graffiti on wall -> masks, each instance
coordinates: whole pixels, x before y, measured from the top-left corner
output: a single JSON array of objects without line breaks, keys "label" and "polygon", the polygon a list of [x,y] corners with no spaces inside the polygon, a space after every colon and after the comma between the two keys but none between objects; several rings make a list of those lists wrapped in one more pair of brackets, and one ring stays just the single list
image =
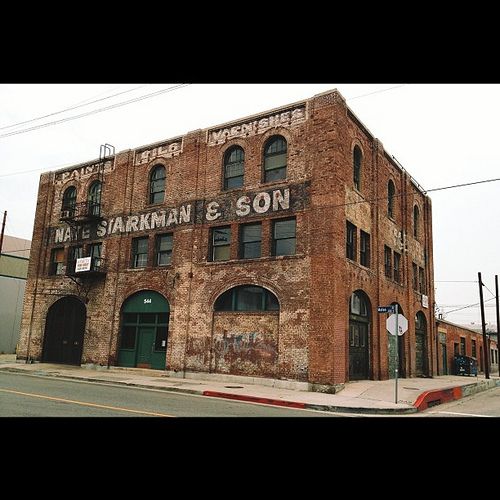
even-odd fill
[{"label": "graffiti on wall", "polygon": [[246,333],[229,333],[225,331],[221,334],[216,334],[214,338],[214,358],[216,371],[228,373],[242,373],[249,374],[253,373],[266,374],[273,374],[278,357],[277,343],[273,333],[252,332]]}]

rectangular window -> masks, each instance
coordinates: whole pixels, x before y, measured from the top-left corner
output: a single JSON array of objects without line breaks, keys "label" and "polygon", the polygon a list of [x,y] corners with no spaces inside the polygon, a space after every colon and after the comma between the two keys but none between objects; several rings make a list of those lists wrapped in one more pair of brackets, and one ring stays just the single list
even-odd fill
[{"label": "rectangular window", "polygon": [[97,270],[101,268],[102,266],[102,262],[101,258],[102,252],[102,243],[98,243],[94,244],[89,245],[89,255],[91,258],[91,269],[93,270]]},{"label": "rectangular window", "polygon": [[401,283],[402,281],[401,257],[401,256],[402,255],[394,251],[394,257],[393,255],[394,261],[394,279],[397,283]]},{"label": "rectangular window", "polygon": [[370,267],[370,235],[364,231],[360,230],[360,264],[366,267]]},{"label": "rectangular window", "polygon": [[124,325],[122,331],[120,343],[120,349],[135,349],[136,339],[136,331],[137,327],[130,325]]},{"label": "rectangular window", "polygon": [[296,251],[296,221],[295,218],[292,219],[273,221],[273,237],[272,252],[274,256],[287,255],[294,255]]},{"label": "rectangular window", "polygon": [[414,262],[412,265],[413,271],[412,282],[413,286],[413,290],[418,291],[418,267]]},{"label": "rectangular window", "polygon": [[68,259],[68,270],[71,272],[75,272],[77,258],[78,259],[83,257],[83,246],[74,246],[69,248]]},{"label": "rectangular window", "polygon": [[421,294],[426,294],[426,287],[425,280],[424,269],[419,267],[419,290]]},{"label": "rectangular window", "polygon": [[476,340],[472,340],[472,349],[471,356],[474,358],[476,358],[477,354],[476,347]]},{"label": "rectangular window", "polygon": [[230,259],[231,230],[229,226],[225,227],[220,227],[212,228],[211,233],[211,261],[225,261]]},{"label": "rectangular window", "polygon": [[356,249],[357,243],[356,239],[357,233],[357,227],[348,221],[346,221],[346,257],[351,260],[356,261]]},{"label": "rectangular window", "polygon": [[490,364],[493,364],[494,362],[494,358],[493,349],[490,349]]},{"label": "rectangular window", "polygon": [[385,276],[392,279],[392,253],[391,249],[387,246],[385,244],[384,249],[384,264]]},{"label": "rectangular window", "polygon": [[148,260],[148,237],[144,238],[134,238],[132,241],[132,268],[143,268],[147,266]]},{"label": "rectangular window", "polygon": [[165,234],[163,235],[157,235],[155,244],[156,252],[156,256],[155,260],[156,266],[165,266],[171,264],[172,251],[173,243],[173,234]]},{"label": "rectangular window", "polygon": [[262,240],[261,222],[254,224],[245,224],[240,227],[240,258],[244,259],[255,258],[261,258],[261,238]]},{"label": "rectangular window", "polygon": [[155,345],[154,350],[157,351],[166,351],[167,338],[168,330],[168,326],[157,326],[156,328]]},{"label": "rectangular window", "polygon": [[52,275],[62,275],[64,272],[64,248],[53,248],[51,254],[51,264],[49,274]]},{"label": "rectangular window", "polygon": [[458,356],[459,354],[459,345],[458,343],[454,343],[454,356]]},{"label": "rectangular window", "polygon": [[498,350],[496,350],[494,351],[495,357],[495,364],[498,364]]},{"label": "rectangular window", "polygon": [[460,339],[460,354],[462,355],[466,355],[466,339],[462,337]]}]

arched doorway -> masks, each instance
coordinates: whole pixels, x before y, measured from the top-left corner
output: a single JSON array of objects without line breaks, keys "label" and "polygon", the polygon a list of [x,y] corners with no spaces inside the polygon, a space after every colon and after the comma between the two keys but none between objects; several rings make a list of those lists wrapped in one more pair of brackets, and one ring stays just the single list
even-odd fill
[{"label": "arched doorway", "polygon": [[370,319],[370,301],[364,292],[357,290],[351,296],[349,306],[349,380],[361,380],[369,378],[369,341]]},{"label": "arched doorway", "polygon": [[427,322],[424,314],[420,311],[416,314],[415,318],[416,356],[416,376],[427,376],[427,363],[426,340]]},{"label": "arched doorway", "polygon": [[278,377],[278,364],[279,346],[278,341],[280,313],[280,306],[278,298],[274,293],[267,289],[253,284],[247,284],[231,288],[223,293],[215,300],[212,331],[211,370],[216,373],[225,373],[235,375],[270,377]]},{"label": "arched doorway", "polygon": [[[396,342],[396,338],[387,331],[388,341],[388,357],[389,377],[390,379],[395,378],[395,370],[396,358],[395,354]],[[405,351],[404,347],[405,343],[405,338],[408,334],[408,333],[398,337],[398,378],[406,378],[406,374]],[[398,314],[404,315],[404,311],[400,304],[396,302],[392,302],[391,305],[398,305]],[[385,328],[385,317],[383,323],[383,328]]]},{"label": "arched doorway", "polygon": [[49,363],[58,363],[76,365],[81,365],[81,360],[86,320],[86,307],[80,300],[75,297],[69,296],[61,299],[54,303],[49,309],[47,314],[42,355],[42,361]]},{"label": "arched doorway", "polygon": [[160,369],[165,369],[168,331],[170,309],[168,301],[159,293],[152,291],[141,291],[128,298],[122,306],[120,335],[118,354],[118,366]]}]

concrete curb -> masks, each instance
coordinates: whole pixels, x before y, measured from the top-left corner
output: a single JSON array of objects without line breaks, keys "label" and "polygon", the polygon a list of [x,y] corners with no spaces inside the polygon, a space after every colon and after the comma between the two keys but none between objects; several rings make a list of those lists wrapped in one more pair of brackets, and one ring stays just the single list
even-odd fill
[{"label": "concrete curb", "polygon": [[229,399],[243,401],[272,405],[303,409],[307,407],[307,403],[294,402],[276,399],[262,397],[228,393],[215,391],[203,391],[203,395],[205,396]]},{"label": "concrete curb", "polygon": [[426,391],[419,395],[413,405],[418,412],[423,411],[431,407],[459,399],[481,392],[491,389],[497,386],[497,381],[491,379],[460,386],[458,386],[435,390]]}]

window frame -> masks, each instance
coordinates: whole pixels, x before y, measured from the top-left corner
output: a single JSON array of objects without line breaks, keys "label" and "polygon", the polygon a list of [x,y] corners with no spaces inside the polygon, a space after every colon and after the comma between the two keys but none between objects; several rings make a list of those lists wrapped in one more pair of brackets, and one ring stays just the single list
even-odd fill
[{"label": "window frame", "polygon": [[[282,256],[297,255],[297,222],[296,217],[289,217],[287,218],[276,219],[272,220],[271,233],[271,239],[272,237],[271,246],[271,255],[275,257]],[[276,230],[277,224],[294,221],[294,236],[285,238],[276,238]],[[293,253],[277,253],[278,243],[287,240],[294,240],[293,249]]]},{"label": "window frame", "polygon": [[[264,183],[277,182],[282,181],[287,179],[288,171],[288,141],[283,135],[277,134],[268,138],[264,144],[262,158],[262,182]],[[282,156],[280,155],[284,155],[285,161],[284,165],[276,167],[267,168],[267,162],[274,157]],[[267,151],[278,141],[284,141],[284,149],[271,153]],[[269,178],[268,172],[273,172],[281,169],[284,173],[280,176],[275,178]]]},{"label": "window frame", "polygon": [[394,281],[400,284],[403,282],[402,263],[402,256],[399,252],[393,251],[393,273]]},{"label": "window frame", "polygon": [[417,204],[415,204],[413,210],[413,235],[415,239],[418,239],[419,234],[420,216],[420,212],[419,208]]},{"label": "window frame", "polygon": [[102,195],[102,182],[99,180],[94,180],[89,187],[87,195],[87,202],[88,214],[91,215],[100,216],[101,211]]},{"label": "window frame", "polygon": [[[262,221],[248,223],[239,225],[239,259],[254,259],[262,257]],[[245,230],[251,227],[259,227],[260,232],[259,239],[245,241]],[[245,256],[245,252],[246,246],[252,244],[259,243],[259,247],[258,256]]]},{"label": "window frame", "polygon": [[[155,267],[163,267],[168,266],[172,264],[173,244],[173,231],[168,233],[161,233],[155,235]],[[166,250],[160,250],[160,243],[161,239],[166,237],[166,238],[170,237],[170,248]],[[167,255],[168,262],[165,264],[160,264],[160,259],[161,255]]]},{"label": "window frame", "polygon": [[[213,311],[219,313],[269,313],[280,313],[280,304],[276,295],[269,290],[259,285],[251,284],[245,284],[232,287],[219,295],[214,302]],[[247,288],[258,288],[262,293],[260,301],[260,308],[254,309],[241,309],[238,302],[240,293]],[[222,309],[218,308],[218,302],[225,304],[230,303],[232,307],[229,309]],[[270,302],[276,303],[277,308],[269,308]],[[230,301],[228,299],[230,295]]]},{"label": "window frame", "polygon": [[[68,186],[64,191],[62,200],[61,211],[69,211],[71,216],[73,216],[75,212],[76,208],[77,192],[77,188],[74,186]],[[69,197],[68,193],[74,193],[74,196]]]},{"label": "window frame", "polygon": [[363,154],[361,148],[356,144],[353,149],[353,184],[356,190],[361,192],[362,184],[361,182],[362,170]]},{"label": "window frame", "polygon": [[360,265],[369,268],[371,263],[370,261],[371,257],[370,252],[370,234],[360,229]]},{"label": "window frame", "polygon": [[[51,253],[49,271],[49,275],[53,276],[57,276],[64,275],[64,267],[65,263],[64,254],[64,247],[57,247],[51,249]],[[62,259],[57,261],[53,259],[57,256],[56,255],[60,256]]]},{"label": "window frame", "polygon": [[[162,164],[155,164],[152,168],[149,175],[149,204],[154,205],[164,203],[165,199],[166,189],[166,176],[167,174],[165,166]],[[159,182],[157,181],[162,181],[162,189],[154,190],[154,183]],[[161,169],[164,175],[165,176],[153,179],[155,173],[160,171]],[[160,193],[163,193],[161,201],[155,201],[155,196]]]},{"label": "window frame", "polygon": [[[131,268],[136,269],[143,269],[148,267],[149,261],[149,237],[138,237],[132,239],[131,263]],[[144,241],[146,242],[146,252],[138,253],[139,242]],[[145,265],[140,266],[136,264],[138,264],[138,255],[146,255],[146,260]]]},{"label": "window frame", "polygon": [[[223,190],[225,191],[242,188],[244,186],[245,164],[245,153],[244,148],[238,145],[234,145],[226,150],[223,157]],[[242,172],[240,175],[236,175],[228,176],[227,171],[229,166],[233,166],[241,164],[242,168]],[[229,162],[228,160],[234,152],[241,152],[241,160],[237,162]],[[230,179],[234,179],[236,178],[241,178],[241,183],[238,185],[229,187],[228,184]]]},{"label": "window frame", "polygon": [[[215,226],[210,228],[210,250],[209,261],[214,262],[225,262],[231,260],[232,229],[231,225],[226,225],[222,226]],[[229,230],[229,242],[224,244],[215,242],[215,232],[221,230]],[[217,248],[221,248],[223,247],[228,247],[228,255],[226,259],[215,258],[216,250]]]},{"label": "window frame", "polygon": [[352,261],[356,262],[357,256],[357,227],[348,220],[346,220],[346,258]]},{"label": "window frame", "polygon": [[384,274],[386,278],[393,279],[392,254],[392,250],[389,246],[385,245],[384,246]]},{"label": "window frame", "polygon": [[388,182],[387,193],[388,191],[387,208],[387,214],[389,218],[394,219],[394,205],[395,189],[395,185],[392,179],[391,178]]}]

